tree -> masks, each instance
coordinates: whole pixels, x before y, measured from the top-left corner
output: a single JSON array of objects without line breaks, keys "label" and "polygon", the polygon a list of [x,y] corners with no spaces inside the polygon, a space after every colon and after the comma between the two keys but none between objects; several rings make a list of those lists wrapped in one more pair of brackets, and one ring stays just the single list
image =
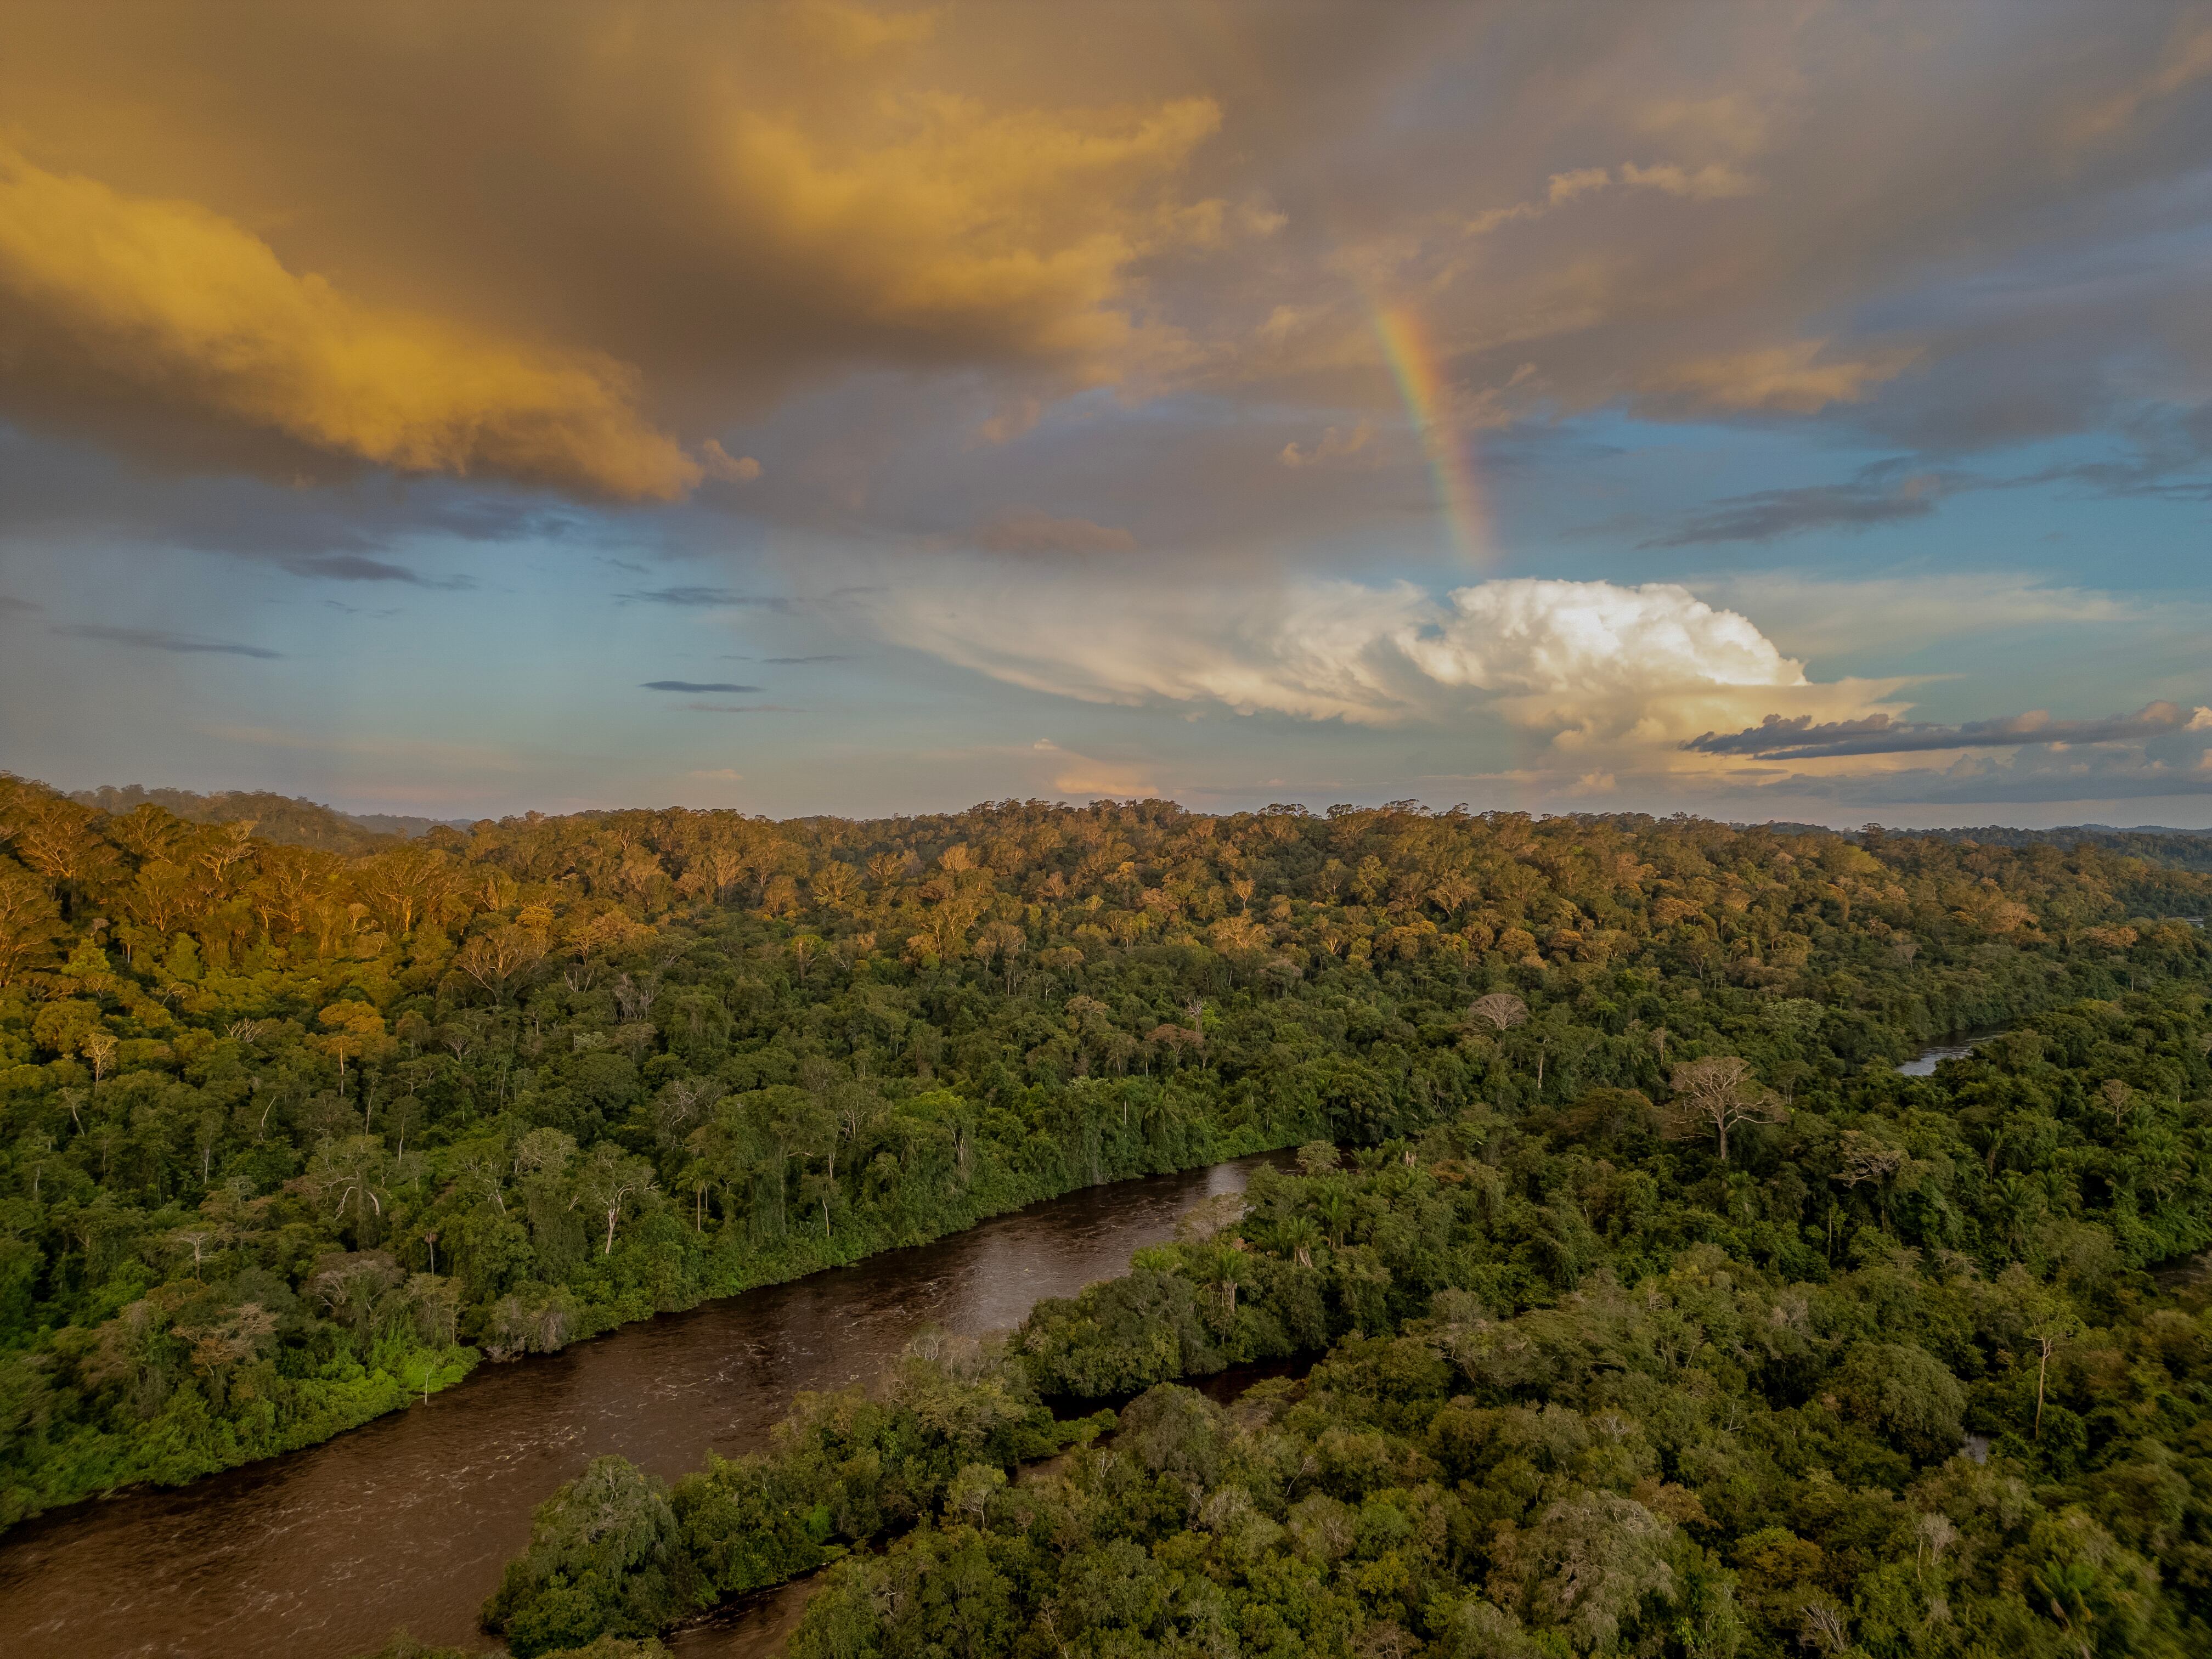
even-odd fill
[{"label": "tree", "polygon": [[1676,1529],[1669,1521],[1633,1499],[1614,1493],[1584,1490],[1550,1504],[1522,1547],[1530,1558],[1531,1602],[1546,1618],[1571,1632],[1577,1648],[1609,1650],[1619,1635],[1620,1625],[1648,1595],[1670,1598],[1675,1577],[1665,1553]]},{"label": "tree", "polygon": [[65,933],[59,910],[43,884],[10,861],[0,860],[0,988],[4,988],[26,968],[46,954],[53,940]]},{"label": "tree", "polygon": [[1176,1237],[1179,1242],[1195,1243],[1208,1241],[1235,1230],[1246,1214],[1246,1199],[1240,1192],[1212,1194],[1186,1209],[1176,1219]]},{"label": "tree", "polygon": [[1667,1104],[1664,1125],[1669,1138],[1691,1139],[1711,1133],[1717,1138],[1718,1159],[1724,1166],[1729,1161],[1729,1131],[1744,1123],[1778,1123],[1789,1121],[1789,1109],[1772,1091],[1758,1085],[1748,1062],[1736,1056],[1717,1056],[1675,1064],[1673,1073],[1674,1097]]},{"label": "tree", "polygon": [[595,1146],[578,1176],[576,1186],[580,1199],[592,1212],[604,1218],[605,1228],[602,1255],[611,1255],[618,1221],[624,1209],[641,1200],[657,1184],[652,1165],[643,1158],[627,1154],[616,1143],[603,1141]]},{"label": "tree", "polygon": [[1297,1163],[1303,1174],[1310,1178],[1333,1171],[1340,1166],[1341,1158],[1337,1146],[1328,1141],[1316,1141],[1301,1145],[1296,1154]]},{"label": "tree", "polygon": [[1493,992],[1475,1000],[1467,1010],[1468,1018],[1487,1024],[1494,1033],[1501,1035],[1506,1030],[1524,1023],[1527,1018],[1527,1006],[1521,998],[1510,993]]},{"label": "tree", "polygon": [[390,1048],[384,1018],[371,1004],[347,1000],[326,1006],[317,1015],[319,1022],[331,1029],[330,1035],[315,1040],[318,1045],[337,1058],[341,1079],[345,1074],[347,1058],[369,1058]]},{"label": "tree", "polygon": [[389,1255],[380,1249],[329,1254],[317,1261],[303,1288],[320,1300],[331,1320],[349,1328],[358,1343],[365,1348],[373,1329],[387,1310],[389,1293],[404,1282],[406,1276]]},{"label": "tree", "polygon": [[680,1528],[664,1484],[618,1455],[596,1458],[535,1512],[530,1546],[506,1568],[500,1587],[483,1608],[486,1627],[505,1633],[518,1659],[561,1649],[580,1648],[605,1632],[620,1636],[647,1636],[682,1605],[674,1576],[684,1551]]},{"label": "tree", "polygon": [[496,1000],[503,1000],[509,985],[544,957],[546,947],[543,936],[527,928],[503,924],[472,936],[453,959],[454,969],[473,981]]},{"label": "tree", "polygon": [[446,854],[437,848],[416,842],[369,858],[357,866],[355,879],[359,890],[390,933],[397,938],[410,933],[417,919],[441,896],[448,882]]},{"label": "tree", "polygon": [[1923,1458],[1945,1456],[1960,1444],[1966,1392],[1952,1372],[1937,1359],[1913,1344],[1861,1340],[1853,1344],[1835,1376],[1834,1389],[1846,1412]]},{"label": "tree", "polygon": [[993,921],[979,930],[974,943],[975,957],[987,963],[996,962],[1004,972],[1004,989],[1011,995],[1016,961],[1026,939],[1021,929],[1006,921]]},{"label": "tree", "polygon": [[834,1184],[836,1139],[841,1139],[857,1146],[861,1137],[881,1114],[884,1106],[880,1096],[866,1083],[857,1081],[841,1081],[831,1085],[829,1098],[837,1132],[828,1149],[828,1176]]},{"label": "tree", "polygon": [[171,1334],[191,1344],[188,1362],[207,1379],[210,1394],[221,1401],[228,1371],[240,1362],[255,1357],[278,1329],[276,1316],[257,1302],[248,1301],[229,1310],[219,1322],[205,1326],[173,1328]]},{"label": "tree", "polygon": [[92,1065],[95,1084],[103,1079],[114,1065],[119,1045],[117,1038],[104,1030],[88,1031],[79,1041],[80,1051]]},{"label": "tree", "polygon": [[672,1079],[654,1097],[652,1113],[655,1144],[664,1150],[671,1151],[684,1145],[708,1109],[726,1091],[725,1085],[714,1079],[686,1076]]},{"label": "tree", "polygon": [[220,1249],[226,1240],[228,1229],[212,1224],[199,1224],[173,1229],[167,1237],[172,1249],[191,1252],[195,1281],[200,1280],[205,1257],[213,1250]]},{"label": "tree", "polygon": [[441,1346],[452,1346],[457,1340],[462,1286],[456,1279],[431,1273],[413,1273],[406,1281],[405,1293],[422,1338]]}]

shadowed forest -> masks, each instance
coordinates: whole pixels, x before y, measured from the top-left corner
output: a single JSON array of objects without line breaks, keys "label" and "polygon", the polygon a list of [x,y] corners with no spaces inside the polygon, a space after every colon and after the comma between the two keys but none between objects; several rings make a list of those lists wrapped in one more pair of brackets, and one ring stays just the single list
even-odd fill
[{"label": "shadowed forest", "polygon": [[[922,1352],[874,1398],[809,1401],[775,1451],[659,1492],[634,1471],[594,1466],[592,1526],[563,1534],[577,1491],[552,1504],[491,1610],[518,1654],[625,1637],[896,1533],[896,1547],[840,1566],[799,1640],[819,1654],[1209,1646],[1218,1627],[1257,1651],[1849,1650],[1880,1613],[1927,1651],[2187,1651],[2206,1542],[2187,1461],[2207,1380],[2202,1311],[2154,1290],[2143,1270],[2208,1244],[2205,877],[2104,849],[1734,829],[1702,821],[1340,810],[1198,817],[1168,804],[988,806],[944,817],[779,823],[682,810],[504,821],[349,853],[280,844],[142,802],[118,815],[12,778],[0,785],[0,1468],[9,1519],[134,1480],[174,1482],[326,1437],[465,1375],[652,1314],[933,1235],[1075,1186],[1310,1141],[1304,1175],[1276,1178],[1074,1304],[1045,1304],[1001,1352]],[[1180,1391],[1150,1394],[1042,1484],[1006,1473],[1091,1441],[1105,1420],[1048,1409],[1290,1354],[1325,1355],[1306,1382],[1264,1383],[1228,1413]],[[2002,1024],[2015,1034],[1924,1080],[1892,1068],[1928,1038]]]}]

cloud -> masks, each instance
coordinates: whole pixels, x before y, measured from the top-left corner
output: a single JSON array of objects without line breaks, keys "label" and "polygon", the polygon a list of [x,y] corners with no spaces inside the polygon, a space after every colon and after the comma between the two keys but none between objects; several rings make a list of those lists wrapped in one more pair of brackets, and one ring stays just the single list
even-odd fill
[{"label": "cloud", "polygon": [[666,692],[702,693],[750,693],[761,691],[762,687],[727,683],[706,683],[672,679],[643,683],[641,688]]},{"label": "cloud", "polygon": [[1136,546],[1134,537],[1126,529],[1103,526],[1079,518],[1057,518],[1033,509],[1012,508],[978,528],[974,536],[975,545],[988,552],[1024,555],[1081,554],[1133,551]]},{"label": "cloud", "polygon": [[742,483],[759,479],[763,471],[760,461],[750,456],[731,457],[718,441],[708,439],[700,447],[701,465],[708,476]]},{"label": "cloud", "polygon": [[208,736],[240,745],[325,755],[341,755],[461,769],[471,771],[520,769],[520,763],[510,752],[489,745],[386,735],[362,737],[259,726],[216,724],[201,728]]},{"label": "cloud", "polygon": [[1853,530],[1929,517],[1945,495],[1962,484],[1957,474],[1909,469],[1904,462],[1885,461],[1865,467],[1846,483],[1765,490],[1724,498],[1683,519],[1673,530],[1640,544],[1648,550],[1731,542],[1764,542],[1814,529],[1836,528]]},{"label": "cloud", "polygon": [[462,591],[475,587],[474,580],[463,575],[432,579],[403,566],[357,554],[331,553],[281,557],[276,562],[284,569],[296,575],[343,581],[390,581],[446,591]]},{"label": "cloud", "polygon": [[1864,807],[1890,804],[2003,805],[2064,802],[2111,802],[2212,796],[2212,771],[2201,754],[2176,760],[2149,757],[2132,748],[2044,749],[2032,748],[1995,754],[1966,753],[1948,766],[1872,772],[1778,773],[1761,781],[1759,791]]},{"label": "cloud", "polygon": [[978,424],[977,434],[987,444],[1000,445],[1008,443],[1034,429],[1043,415],[1042,401],[1035,396],[1023,396],[1015,398]]},{"label": "cloud", "polygon": [[2117,434],[2127,448],[2119,458],[2046,465],[2014,474],[1972,472],[1901,456],[1869,463],[1841,483],[1765,490],[1723,498],[1684,518],[1668,532],[1640,544],[1647,549],[1739,541],[1765,542],[1810,529],[1857,529],[1930,517],[1945,498],[1972,491],[2027,489],[2048,485],[2078,486],[2090,494],[2188,502],[2212,500],[2212,481],[2203,475],[2212,453],[2212,403],[2189,410],[2155,408],[2138,411]]},{"label": "cloud", "polygon": [[1726,163],[1709,163],[1693,170],[1668,161],[1645,167],[1629,162],[1621,167],[1621,184],[1626,187],[1655,189],[1663,193],[1695,201],[1707,201],[1753,194],[1761,187],[1759,181]]},{"label": "cloud", "polygon": [[1792,652],[1828,657],[1863,652],[1899,652],[1935,645],[1958,646],[1996,633],[2090,627],[2136,627],[2158,617],[2195,629],[2212,627],[2212,612],[2168,599],[2156,603],[2081,587],[2048,585],[2039,574],[1999,569],[1823,579],[1787,569],[1737,574],[1722,580],[1720,586],[1730,603],[1760,617],[1765,631]]},{"label": "cloud", "polygon": [[679,706],[684,711],[733,714],[782,714],[805,712],[798,708],[781,705],[763,704],[732,705],[690,701]]},{"label": "cloud", "polygon": [[2108,140],[2139,119],[2142,113],[2212,73],[2212,26],[2189,30],[2177,29],[2161,52],[2159,65],[2148,75],[2111,94],[2077,108],[2064,123],[2065,137],[2076,146],[2092,145]]},{"label": "cloud", "polygon": [[1100,759],[1066,750],[1048,739],[1038,739],[1031,750],[1043,765],[1051,791],[1056,794],[1087,799],[1105,797],[1129,799],[1157,799],[1164,794],[1152,767],[1143,763],[1130,763]]},{"label": "cloud", "polygon": [[782,611],[791,610],[793,602],[786,597],[742,594],[728,589],[703,586],[675,586],[664,588],[624,592],[615,596],[619,601],[648,603],[684,609],[748,608]]},{"label": "cloud", "polygon": [[[1048,89],[1028,64],[937,40],[952,25],[976,47],[1006,26],[930,9],[891,17],[816,3],[636,15],[618,28],[574,12],[397,21],[373,6],[208,19],[191,28],[155,12],[118,31],[58,16],[12,32],[0,98],[32,159],[10,161],[0,200],[0,293],[13,319],[10,405],[18,417],[148,450],[145,407],[159,404],[170,433],[209,422],[397,470],[501,477],[616,499],[672,500],[708,477],[757,480],[761,464],[706,440],[689,452],[670,429],[724,430],[803,386],[868,365],[1034,370],[1050,394],[1126,380],[1182,352],[1181,332],[1133,291],[1140,262],[1265,239],[1280,216],[1189,191],[1185,175],[1224,118],[1216,99],[1139,74],[1094,97],[1076,76]],[[1059,40],[1014,18],[1043,52]]]},{"label": "cloud", "polygon": [[[2179,246],[2133,257],[2132,292],[2011,282],[2055,242],[2106,249],[2202,165],[2191,108],[2212,40],[2184,7],[2147,0],[2050,46],[1999,9],[1905,37],[1863,9],[1736,9],[1717,24],[1662,8],[1623,8],[1604,30],[1552,8],[1268,9],[1133,11],[1110,40],[1072,59],[1051,9],[944,7],[878,15],[811,4],[643,9],[611,30],[590,12],[555,7],[397,25],[375,7],[138,16],[123,31],[59,7],[19,24],[0,75],[11,131],[80,216],[186,224],[216,252],[170,289],[215,306],[235,362],[96,258],[93,282],[47,284],[19,326],[52,337],[11,392],[15,416],[146,452],[150,406],[174,446],[229,423],[284,441],[258,460],[289,477],[295,447],[652,499],[750,469],[708,438],[874,369],[961,391],[960,441],[979,450],[1017,438],[1081,388],[1217,394],[1230,421],[1263,407],[1300,432],[1391,418],[1396,395],[1368,320],[1379,297],[1422,314],[1438,343],[1437,380],[1458,404],[1510,422],[1608,408],[1958,433],[2022,416],[2075,430],[2141,380],[2140,366],[2201,382],[2208,347],[2185,321],[2202,264]],[[811,486],[809,458],[781,449],[746,507],[783,513]],[[362,429],[325,415],[323,390],[349,374],[368,384]],[[927,419],[896,434],[911,450],[935,439]]]},{"label": "cloud", "polygon": [[1681,745],[1705,754],[1746,756],[1784,761],[1948,750],[2133,742],[2212,723],[2212,710],[2187,711],[2171,702],[2158,701],[2131,714],[2091,720],[2056,719],[2043,710],[1952,726],[1896,720],[1880,712],[1855,720],[1817,725],[1807,714],[1787,719],[1770,714],[1756,726],[1726,734],[1707,732]]},{"label": "cloud", "polygon": [[772,665],[800,665],[848,661],[853,659],[844,653],[815,653],[807,655],[769,657],[759,659],[765,664]]},{"label": "cloud", "polygon": [[1889,685],[1814,683],[1741,614],[1715,608],[1679,586],[1513,579],[1480,583],[1437,598],[1404,581],[1382,586],[1312,580],[1231,587],[1190,581],[1124,586],[1108,602],[1053,586],[994,579],[894,587],[857,608],[884,636],[1012,684],[1096,703],[1213,703],[1237,712],[1374,726],[1449,726],[1483,709],[1505,724],[1567,747],[1676,741],[1717,727],[1705,710],[1742,709],[1743,723],[1778,705],[1826,719],[1856,717],[1877,709]]},{"label": "cloud", "polygon": [[1583,167],[1551,174],[1542,198],[1484,210],[1466,222],[1462,233],[1470,237],[1486,236],[1508,224],[1534,220],[1580,199],[1595,197],[1613,188],[1648,189],[1692,201],[1708,201],[1756,193],[1761,184],[1728,163],[1715,161],[1692,170],[1668,161],[1643,167],[1630,161],[1615,172],[1607,167]]},{"label": "cloud", "polygon": [[696,769],[689,771],[684,775],[690,779],[702,781],[736,782],[743,781],[743,775],[733,769]]},{"label": "cloud", "polygon": [[0,613],[35,611],[43,608],[34,603],[12,595],[0,593]]},{"label": "cloud", "polygon": [[1670,363],[1646,374],[1642,383],[1645,392],[1685,394],[1704,406],[1725,410],[1816,414],[1832,404],[1860,402],[1875,386],[1899,374],[1918,354],[1914,348],[1895,348],[1860,357],[1827,358],[1827,340],[1802,340]]},{"label": "cloud", "polygon": [[1294,441],[1285,444],[1278,459],[1281,465],[1296,470],[1356,456],[1366,447],[1373,435],[1372,422],[1362,421],[1346,434],[1333,425],[1326,428],[1320,441],[1304,451]]},{"label": "cloud", "polygon": [[48,631],[58,635],[94,640],[180,654],[223,654],[264,659],[278,659],[283,654],[274,650],[250,645],[208,640],[161,629],[96,624],[73,624],[55,627]]},{"label": "cloud", "polygon": [[620,497],[668,499],[685,493],[701,472],[675,442],[641,420],[629,374],[610,362],[534,349],[420,314],[363,304],[320,276],[291,271],[258,236],[195,204],[126,195],[86,176],[52,173],[0,148],[0,334],[15,355],[6,395],[18,413],[36,413],[40,392],[80,380],[118,400],[137,398],[289,437],[312,447],[412,473],[492,473]]}]

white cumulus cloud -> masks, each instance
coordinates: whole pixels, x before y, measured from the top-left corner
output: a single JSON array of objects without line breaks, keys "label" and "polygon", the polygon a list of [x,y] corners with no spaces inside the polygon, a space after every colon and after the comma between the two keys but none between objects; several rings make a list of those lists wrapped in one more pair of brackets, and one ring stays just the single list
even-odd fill
[{"label": "white cumulus cloud", "polygon": [[1003,568],[915,587],[895,583],[866,601],[872,625],[888,638],[1010,684],[1099,704],[1212,703],[1234,711],[1378,726],[1448,726],[1485,714],[1566,748],[1668,744],[1742,715],[1747,725],[1771,714],[1845,720],[1901,707],[1887,702],[1895,683],[1816,682],[1742,613],[1711,605],[1683,586],[1520,578],[1478,583],[1437,596],[1404,580],[1378,586],[1314,579],[1272,584],[1178,583],[1155,574],[1089,599],[1060,586],[1008,580]]}]

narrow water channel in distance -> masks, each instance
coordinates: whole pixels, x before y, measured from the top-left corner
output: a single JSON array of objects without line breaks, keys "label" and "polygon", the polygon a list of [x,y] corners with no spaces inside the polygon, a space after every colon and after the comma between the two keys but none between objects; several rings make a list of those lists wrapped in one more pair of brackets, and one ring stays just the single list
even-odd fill
[{"label": "narrow water channel in distance", "polygon": [[[481,1370],[453,1390],[319,1446],[173,1490],[139,1490],[30,1522],[0,1538],[0,1650],[21,1659],[335,1659],[373,1650],[401,1624],[422,1640],[490,1650],[476,1619],[504,1563],[527,1541],[531,1510],[593,1456],[617,1452],[672,1481],[714,1450],[727,1455],[760,1448],[797,1393],[873,1379],[926,1325],[970,1335],[1015,1325],[1037,1301],[1123,1272],[1133,1250],[1171,1237],[1176,1215],[1205,1195],[1242,1190],[1251,1170],[1285,1153],[1078,1191],[938,1242],[634,1325],[561,1354]],[[683,1640],[685,1657],[752,1650],[769,1608]]]},{"label": "narrow water channel in distance", "polygon": [[2004,1027],[1990,1027],[1962,1034],[1960,1040],[1929,1045],[1896,1068],[1902,1076],[1932,1077],[1938,1065],[1946,1060],[1964,1058],[2005,1031]]}]

